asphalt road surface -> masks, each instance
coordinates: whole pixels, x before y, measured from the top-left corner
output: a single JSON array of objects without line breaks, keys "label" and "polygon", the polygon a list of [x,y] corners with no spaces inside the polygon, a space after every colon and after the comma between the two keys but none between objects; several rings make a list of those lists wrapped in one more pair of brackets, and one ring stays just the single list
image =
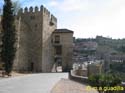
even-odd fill
[{"label": "asphalt road surface", "polygon": [[42,74],[36,74],[23,76],[10,78],[6,79],[1,79],[0,82],[0,93],[50,93],[51,90],[57,82],[60,82],[58,81],[62,79],[60,78],[68,78],[68,73],[44,73]]}]

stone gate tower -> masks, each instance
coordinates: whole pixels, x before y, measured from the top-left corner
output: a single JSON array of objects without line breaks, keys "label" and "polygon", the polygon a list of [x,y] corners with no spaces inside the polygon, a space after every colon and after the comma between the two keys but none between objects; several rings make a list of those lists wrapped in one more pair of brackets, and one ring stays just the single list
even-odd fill
[{"label": "stone gate tower", "polygon": [[52,45],[51,40],[53,31],[57,28],[57,19],[52,15],[50,13],[45,7],[41,6],[40,9],[37,7],[33,8],[33,7],[21,9],[20,10],[17,16],[17,22],[18,40],[18,46],[17,50],[16,59],[14,63],[14,69],[18,71],[25,71],[42,72],[50,72],[51,69],[53,64]]}]

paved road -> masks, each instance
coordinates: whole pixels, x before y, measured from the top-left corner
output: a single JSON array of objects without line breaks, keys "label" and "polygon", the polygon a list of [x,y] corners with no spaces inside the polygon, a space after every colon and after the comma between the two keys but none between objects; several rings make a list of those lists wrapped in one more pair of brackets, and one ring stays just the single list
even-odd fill
[{"label": "paved road", "polygon": [[49,74],[44,73],[42,74],[36,74],[24,76],[17,77],[6,79],[1,79],[0,82],[0,93],[50,93],[51,90],[56,83],[62,78],[68,78],[68,74],[66,73],[47,73]]}]

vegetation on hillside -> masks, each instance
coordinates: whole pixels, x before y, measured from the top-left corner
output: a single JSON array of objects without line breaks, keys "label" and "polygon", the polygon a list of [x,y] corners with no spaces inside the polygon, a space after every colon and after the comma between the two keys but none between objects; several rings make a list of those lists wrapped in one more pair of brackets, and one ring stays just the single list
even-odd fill
[{"label": "vegetation on hillside", "polygon": [[97,42],[98,46],[102,46],[100,47],[104,46],[109,47],[109,48],[118,52],[120,52],[125,53],[125,39],[114,39],[100,36],[95,37],[97,38],[89,38],[83,39],[85,38],[79,38],[75,40],[75,43],[86,42],[90,41],[95,42]]},{"label": "vegetation on hillside", "polygon": [[112,93],[115,91],[111,89],[111,88],[115,87],[120,84],[121,84],[121,80],[120,76],[117,75],[119,74],[108,73],[106,74],[100,74],[96,75],[98,74],[94,75],[91,75],[88,80],[89,80],[89,84],[100,93]]}]

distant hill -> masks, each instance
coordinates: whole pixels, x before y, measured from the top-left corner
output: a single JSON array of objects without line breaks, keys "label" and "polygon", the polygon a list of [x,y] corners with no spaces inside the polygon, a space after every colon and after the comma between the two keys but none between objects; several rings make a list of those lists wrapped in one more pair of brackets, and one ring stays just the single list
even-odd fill
[{"label": "distant hill", "polygon": [[98,50],[101,51],[102,50],[106,52],[107,51],[113,54],[114,53],[125,53],[125,39],[114,39],[101,36],[96,36],[96,38],[79,38],[75,40],[75,44],[83,42],[91,42],[89,41],[94,42],[96,42],[98,45],[97,52]]}]

